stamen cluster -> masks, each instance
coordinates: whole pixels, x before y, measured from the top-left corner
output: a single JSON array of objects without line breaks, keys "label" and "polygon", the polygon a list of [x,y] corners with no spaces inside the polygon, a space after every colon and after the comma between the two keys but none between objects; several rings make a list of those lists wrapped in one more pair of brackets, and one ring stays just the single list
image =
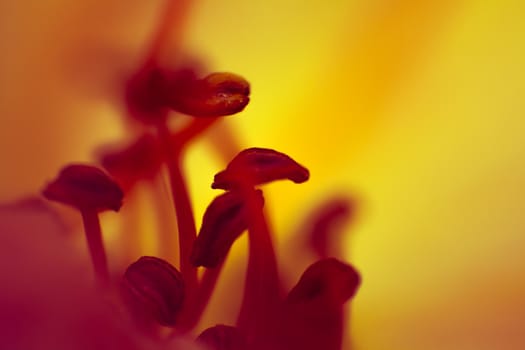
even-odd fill
[{"label": "stamen cluster", "polygon": [[[161,326],[173,328],[172,335],[185,333],[190,334],[198,323],[208,303],[232,245],[244,232],[248,232],[249,256],[241,308],[235,325],[218,325],[208,328],[196,340],[213,349],[341,349],[344,318],[343,305],[355,294],[361,278],[351,265],[324,255],[306,270],[295,287],[284,294],[270,231],[264,211],[264,196],[260,186],[274,181],[287,179],[295,183],[303,183],[309,179],[309,171],[286,154],[271,149],[251,148],[242,151],[221,171],[216,174],[211,187],[225,191],[212,201],[205,212],[198,234],[182,165],[189,142],[221,116],[234,114],[244,109],[249,100],[249,83],[240,76],[229,73],[213,73],[199,79],[192,70],[166,70],[149,63],[130,79],[126,88],[126,98],[130,115],[144,124],[144,133],[126,148],[104,153],[99,161],[104,170],[95,165],[71,164],[61,170],[57,178],[49,183],[43,191],[45,198],[75,207],[81,212],[95,273],[101,287],[106,290],[118,290],[119,300],[139,329],[149,336],[162,337]],[[98,216],[99,211],[109,209],[117,212],[121,207],[124,193],[131,191],[138,182],[151,180],[167,168],[177,219],[180,263],[177,267],[158,257],[141,256],[125,270],[119,281],[110,277]],[[172,111],[196,117],[188,125],[177,131],[170,130],[169,118],[178,118]],[[332,216],[319,217],[317,227],[325,228]],[[197,271],[198,267],[205,270],[199,279]],[[320,238],[319,232],[312,232],[312,237]]]},{"label": "stamen cluster", "polygon": [[[324,211],[315,219],[310,232],[306,232],[319,259],[306,269],[296,285],[288,293],[284,292],[270,230],[264,210],[265,201],[261,185],[286,179],[298,184],[309,180],[309,171],[286,154],[267,148],[249,148],[242,151],[215,175],[211,188],[225,191],[212,201],[205,212],[198,232],[182,165],[190,143],[220,118],[241,112],[250,102],[250,84],[242,77],[233,73],[217,72],[201,76],[193,67],[177,68],[163,66],[156,59],[170,23],[161,23],[150,53],[142,65],[127,80],[123,89],[123,99],[130,120],[140,125],[140,135],[125,148],[103,152],[97,164],[72,164],[65,166],[43,190],[44,198],[74,207],[80,211],[98,288],[104,293],[118,296],[115,302],[134,323],[138,331],[148,337],[165,341],[184,334],[194,336],[197,343],[214,350],[269,349],[318,349],[341,350],[344,330],[344,304],[353,297],[360,283],[360,276],[352,266],[329,256],[327,232],[332,221],[348,214],[346,210]],[[124,197],[140,182],[153,181],[162,172],[167,173],[178,226],[179,260],[177,267],[160,257],[146,256],[139,257],[115,278],[110,271],[98,215],[103,210],[118,211],[126,202]],[[249,253],[240,309],[235,325],[212,325],[197,336],[194,332],[211,297],[231,247],[244,232],[248,235]],[[175,131],[169,121],[182,115],[191,116],[190,122]],[[199,276],[198,268],[205,270]]]}]

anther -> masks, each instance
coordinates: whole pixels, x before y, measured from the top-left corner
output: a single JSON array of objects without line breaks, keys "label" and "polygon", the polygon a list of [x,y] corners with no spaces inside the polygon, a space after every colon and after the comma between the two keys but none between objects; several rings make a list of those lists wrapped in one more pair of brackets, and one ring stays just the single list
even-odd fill
[{"label": "anther", "polygon": [[248,342],[245,336],[238,328],[225,325],[216,325],[216,326],[208,328],[199,335],[196,340],[205,345],[212,350],[244,350],[248,349]]},{"label": "anther", "polygon": [[334,258],[328,258],[317,261],[306,269],[296,286],[291,290],[287,298],[287,303],[291,304],[302,303],[319,303],[326,307],[334,306],[339,307],[354,296],[360,284],[361,280],[359,273],[350,265],[338,260]]},{"label": "anther", "polygon": [[180,272],[170,264],[164,260],[154,257],[144,256],[130,265],[125,272],[122,283],[122,291],[124,299],[134,316],[141,322],[154,321],[161,325],[168,326],[174,326],[183,303],[185,295],[184,283]]},{"label": "anther", "polygon": [[[202,225],[199,233],[194,243],[192,253],[190,259],[195,266],[202,266],[210,268],[215,267],[223,261],[234,241],[248,228],[249,222],[249,214],[245,202],[245,198],[238,192],[227,192],[217,197],[216,197],[208,207],[204,215]],[[262,207],[264,201],[261,191],[256,191],[258,205]]]},{"label": "anther", "polygon": [[83,220],[86,238],[96,276],[101,285],[106,286],[109,282],[109,274],[107,260],[103,243],[101,229],[98,214],[100,211],[109,210],[118,211],[122,204],[123,193],[119,186],[105,173],[101,170],[95,167],[87,165],[74,164],[63,168],[56,179],[48,184],[43,191],[43,195],[48,199],[72,206],[78,209],[81,213]]},{"label": "anther", "polygon": [[167,95],[168,105],[173,109],[181,113],[197,117],[217,117],[231,115],[240,112],[246,107],[249,102],[250,87],[248,82],[243,78],[237,75],[230,73],[221,73],[217,72],[209,75],[202,79],[193,79],[186,77],[184,79],[172,80],[169,87],[170,91]]},{"label": "anther", "polygon": [[56,179],[48,184],[42,193],[47,199],[63,203],[77,208],[81,210],[86,209],[99,211],[108,210],[118,211],[122,205],[123,193],[119,186],[103,171],[93,166],[80,164],[73,164],[62,169]]},{"label": "anther", "polygon": [[213,189],[224,189],[228,190],[234,188],[246,186],[250,187],[282,179],[288,179],[296,183],[303,183],[309,179],[309,171],[304,167],[285,154],[271,149],[259,148],[250,148],[242,151],[230,162],[225,170],[215,175],[214,181],[212,185]]},{"label": "anther", "polygon": [[118,150],[105,152],[101,157],[101,165],[125,188],[129,188],[140,180],[151,179],[157,175],[164,160],[163,154],[158,139],[149,134],[145,134],[125,148]]}]

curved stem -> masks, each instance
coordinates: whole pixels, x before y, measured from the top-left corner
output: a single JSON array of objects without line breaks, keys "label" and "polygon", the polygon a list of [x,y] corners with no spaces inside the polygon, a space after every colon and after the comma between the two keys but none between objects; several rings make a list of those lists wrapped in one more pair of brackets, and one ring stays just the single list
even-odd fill
[{"label": "curved stem", "polygon": [[185,12],[185,10],[189,5],[190,1],[186,0],[167,0],[166,7],[163,12],[163,16],[159,23],[159,24],[154,33],[146,57],[146,62],[150,62],[158,60],[164,47],[168,41],[169,37],[172,33],[172,27],[174,23],[179,24],[182,22],[182,17]]},{"label": "curved stem", "polygon": [[216,285],[219,276],[224,264],[224,260],[222,263],[214,268],[210,268],[205,270],[195,295],[191,297],[191,301],[181,317],[181,323],[178,327],[184,330],[189,330],[195,327],[201,318],[204,311],[209,302]]},{"label": "curved stem", "polygon": [[221,271],[222,271],[223,263],[214,268],[210,269],[206,269],[203,276],[199,286],[199,290],[197,295],[196,302],[194,309],[194,321],[193,326],[199,321],[205,308],[208,304],[210,300],[212,293],[215,288],[217,281]]},{"label": "curved stem", "polygon": [[170,193],[170,187],[168,184],[169,179],[162,173],[151,182],[151,188],[150,188],[153,198],[153,203],[155,207],[155,212],[157,225],[156,229],[158,234],[158,256],[171,261],[179,256],[178,248],[179,244],[177,236],[173,233],[177,231],[177,220],[173,208],[172,199]]},{"label": "curved stem", "polygon": [[178,144],[184,145],[180,147],[187,147],[189,143],[219,120],[219,118],[193,118],[189,125],[180,131],[177,132],[173,137]]},{"label": "curved stem", "polygon": [[250,218],[248,231],[249,237],[249,257],[246,276],[244,295],[237,323],[240,328],[244,329],[248,336],[252,336],[255,333],[264,332],[265,328],[271,321],[280,299],[280,288],[276,258],[268,225],[263,211],[257,203],[257,198],[253,189],[243,190],[246,199]]},{"label": "curved stem", "polygon": [[104,287],[109,284],[109,273],[107,259],[103,243],[101,229],[97,211],[89,209],[81,210],[86,238],[96,277],[99,284]]},{"label": "curved stem", "polygon": [[186,286],[192,291],[197,279],[197,270],[190,262],[190,255],[193,243],[196,237],[196,231],[194,217],[189,196],[181,169],[180,164],[180,159],[175,159],[169,162],[168,166],[176,213],[179,231],[180,266],[182,275],[185,277]]},{"label": "curved stem", "polygon": [[190,257],[192,246],[197,234],[194,215],[189,194],[181,167],[182,160],[180,148],[174,149],[168,128],[164,123],[159,128],[159,133],[168,157],[167,165],[169,174],[172,194],[177,220],[179,235],[180,269],[184,279],[187,295],[191,295],[196,290],[197,284],[197,269],[190,263]]}]

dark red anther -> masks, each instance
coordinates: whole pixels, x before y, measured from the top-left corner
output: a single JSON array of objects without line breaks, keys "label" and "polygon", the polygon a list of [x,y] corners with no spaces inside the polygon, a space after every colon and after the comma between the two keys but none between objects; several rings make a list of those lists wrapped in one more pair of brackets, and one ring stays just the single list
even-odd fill
[{"label": "dark red anther", "polygon": [[191,68],[172,70],[161,68],[153,63],[143,68],[127,82],[125,98],[130,114],[137,119],[147,124],[164,124],[169,109],[185,114],[197,117],[217,117],[231,115],[242,111],[249,102],[250,87],[248,82],[240,76],[230,73],[213,73],[201,79],[197,79],[195,71]]},{"label": "dark red anther", "polygon": [[128,267],[123,277],[122,286],[123,297],[131,311],[139,322],[155,321],[161,325],[172,326],[176,324],[177,317],[182,307],[185,295],[185,291],[184,284],[181,273],[174,267],[164,260],[154,257],[144,256]]},{"label": "dark red anther", "polygon": [[57,178],[48,184],[42,193],[47,199],[63,203],[81,209],[92,209],[99,211],[110,209],[114,211],[118,211],[122,205],[123,193],[119,186],[103,171],[93,166],[87,165],[76,164],[67,166],[61,170]]},{"label": "dark red anther", "polygon": [[361,279],[359,273],[350,265],[333,258],[327,258],[316,262],[307,268],[296,285],[290,292],[287,298],[287,304],[306,303],[319,303],[323,308],[330,307],[339,307],[354,296],[360,284]]},{"label": "dark red anther", "polygon": [[297,183],[302,183],[309,178],[308,170],[284,154],[270,149],[258,148],[251,148],[242,151],[230,162],[225,170],[215,175],[212,188],[239,191],[245,198],[249,215],[249,256],[245,284],[245,290],[237,322],[238,326],[250,337],[259,336],[265,332],[265,328],[270,326],[275,316],[280,300],[280,286],[276,259],[270,231],[264,215],[253,194],[253,187],[262,184],[281,179],[289,179]]},{"label": "dark red anther", "polygon": [[130,145],[120,150],[108,152],[102,155],[101,160],[102,165],[121,186],[128,188],[135,184],[137,181],[154,178],[158,173],[164,159],[163,152],[161,147],[157,138],[149,134],[145,134]]},{"label": "dark red anther", "polygon": [[311,247],[319,258],[325,258],[329,256],[337,256],[341,255],[338,249],[341,245],[336,245],[334,239],[343,228],[343,226],[353,219],[355,212],[356,203],[352,200],[348,198],[333,198],[322,204],[310,217],[308,224],[309,231],[307,236]]},{"label": "dark red anther", "polygon": [[173,109],[181,113],[197,117],[217,117],[231,115],[239,112],[243,110],[249,102],[250,87],[248,82],[243,78],[237,75],[230,73],[217,72],[209,75],[202,79],[195,79],[195,77],[175,75],[170,78],[167,97],[167,103]]},{"label": "dark red anther", "polygon": [[238,328],[225,325],[216,325],[205,330],[197,337],[197,341],[207,346],[211,350],[248,350],[248,343],[246,338]]},{"label": "dark red anther", "polygon": [[146,124],[152,124],[157,125],[165,123],[166,118],[169,112],[169,108],[166,103],[166,93],[167,79],[165,70],[154,64],[148,64],[135,73],[127,82],[125,88],[125,94],[124,98],[129,114],[134,118]]},{"label": "dark red anther", "polygon": [[[203,266],[209,268],[213,268],[220,264],[225,258],[230,248],[236,239],[248,228],[249,222],[249,215],[244,196],[240,192],[227,192],[215,198],[208,207],[204,215],[202,225],[198,236],[194,243],[192,253],[190,258],[193,266]],[[257,205],[262,208],[264,201],[261,191],[255,191],[255,195],[257,199]]]},{"label": "dark red anther", "polygon": [[98,214],[101,211],[108,210],[118,211],[122,205],[123,193],[119,186],[105,173],[101,170],[95,167],[87,165],[74,164],[63,168],[56,179],[48,184],[43,191],[43,195],[49,200],[56,201],[72,206],[78,209],[81,213],[83,220],[86,237],[95,273],[99,282],[103,286],[107,286],[109,282],[109,276],[108,265],[104,247]]},{"label": "dark red anther", "polygon": [[333,258],[329,258],[318,261],[306,269],[296,286],[291,290],[280,311],[280,315],[274,325],[274,330],[272,334],[266,341],[265,348],[270,348],[278,350],[292,349],[311,350],[325,349],[330,350],[341,350],[344,330],[344,318],[343,307],[344,303],[354,296],[360,283],[360,277],[357,271],[350,265]]},{"label": "dark red anther", "polygon": [[277,180],[288,179],[296,183],[302,183],[308,180],[309,176],[309,171],[304,167],[285,154],[276,151],[271,149],[257,148],[250,148],[242,151],[230,162],[225,170],[216,174],[211,188],[229,190],[235,188],[246,186],[250,187],[266,183]]}]

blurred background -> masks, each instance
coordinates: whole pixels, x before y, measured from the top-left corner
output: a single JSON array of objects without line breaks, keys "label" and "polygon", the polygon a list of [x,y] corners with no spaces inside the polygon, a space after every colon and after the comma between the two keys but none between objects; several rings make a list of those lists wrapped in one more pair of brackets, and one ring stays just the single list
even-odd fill
[{"label": "blurred background", "polygon": [[[311,181],[301,186],[280,182],[267,188],[267,201],[281,258],[291,282],[299,277],[291,263],[296,231],[318,202],[335,195],[347,195],[357,203],[357,216],[344,237],[343,254],[363,273],[363,286],[352,303],[351,332],[355,350],[518,349],[525,348],[525,262],[522,251],[525,244],[525,160],[524,121],[525,3],[520,0],[485,1],[413,0],[282,0],[278,1],[204,0],[188,5],[181,0],[166,58],[182,51],[203,59],[210,70],[237,72],[252,83],[252,102],[242,114],[229,118],[215,128],[215,136],[196,143],[188,155],[187,169],[198,218],[215,193],[209,187],[213,174],[226,164],[214,149],[223,137],[233,134],[240,146],[270,147],[286,153],[310,169]],[[23,1],[0,0],[0,200],[7,201],[35,192],[67,161],[91,161],[96,146],[120,139],[125,132],[115,92],[121,81],[138,63],[166,3],[161,1],[118,0],[100,1],[35,0]]]}]

